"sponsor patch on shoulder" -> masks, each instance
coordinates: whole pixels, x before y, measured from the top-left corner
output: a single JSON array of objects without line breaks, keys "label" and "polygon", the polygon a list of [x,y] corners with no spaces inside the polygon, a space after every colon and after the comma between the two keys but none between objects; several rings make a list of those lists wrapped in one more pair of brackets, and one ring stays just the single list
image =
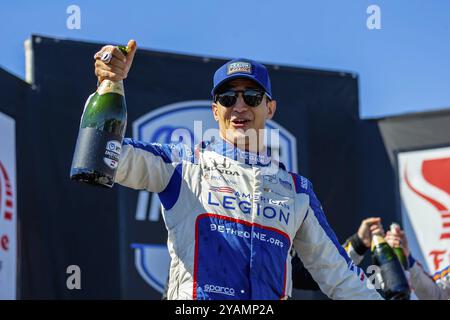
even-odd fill
[{"label": "sponsor patch on shoulder", "polygon": [[300,177],[301,181],[300,185],[301,183],[301,188],[305,189],[306,191],[308,188],[308,181],[305,177],[301,176]]},{"label": "sponsor patch on shoulder", "polygon": [[233,62],[235,63],[231,63],[228,65],[227,74],[228,75],[236,73],[247,73],[251,74],[252,72],[251,63],[247,62]]}]

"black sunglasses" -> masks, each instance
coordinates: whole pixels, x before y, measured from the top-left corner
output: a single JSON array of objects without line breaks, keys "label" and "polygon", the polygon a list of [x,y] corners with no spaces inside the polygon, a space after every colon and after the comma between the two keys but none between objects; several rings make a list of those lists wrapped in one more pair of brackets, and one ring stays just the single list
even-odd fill
[{"label": "black sunglasses", "polygon": [[231,107],[236,103],[239,93],[242,93],[244,102],[251,107],[256,107],[260,105],[265,93],[262,91],[254,89],[247,89],[243,90],[228,90],[215,96],[215,102],[219,102],[223,106],[228,108]]}]

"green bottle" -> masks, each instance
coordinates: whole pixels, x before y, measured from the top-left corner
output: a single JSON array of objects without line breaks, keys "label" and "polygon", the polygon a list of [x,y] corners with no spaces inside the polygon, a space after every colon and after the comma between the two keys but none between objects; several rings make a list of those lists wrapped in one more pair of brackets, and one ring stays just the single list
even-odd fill
[{"label": "green bottle", "polygon": [[[70,173],[71,180],[77,181],[109,188],[113,186],[127,123],[127,112],[124,92],[123,81],[116,82],[109,80],[103,80],[98,87],[96,92],[87,100],[82,116]],[[123,46],[117,46],[125,56],[129,51],[127,47]]]},{"label": "green bottle", "polygon": [[388,244],[382,236],[378,235],[373,235],[372,240],[372,257],[374,264],[380,266],[381,277],[383,281],[384,285],[382,289],[385,298],[389,300],[408,300],[410,297],[410,290],[408,282],[403,269],[393,249]]},{"label": "green bottle", "polygon": [[[401,263],[404,270],[408,270],[408,262],[406,257],[403,251],[403,248],[401,247],[394,247],[393,249],[398,258]],[[394,234],[398,233],[397,232],[397,228],[400,229],[400,226],[396,223],[392,223],[390,226],[390,231]]]}]

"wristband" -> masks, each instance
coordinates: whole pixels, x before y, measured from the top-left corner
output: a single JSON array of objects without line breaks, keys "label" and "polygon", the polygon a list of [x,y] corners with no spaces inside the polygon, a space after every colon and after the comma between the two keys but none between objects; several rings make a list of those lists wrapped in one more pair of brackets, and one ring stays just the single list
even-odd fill
[{"label": "wristband", "polygon": [[368,249],[363,242],[356,233],[355,234],[351,236],[350,241],[353,248],[357,254],[361,256],[365,254],[365,253]]}]

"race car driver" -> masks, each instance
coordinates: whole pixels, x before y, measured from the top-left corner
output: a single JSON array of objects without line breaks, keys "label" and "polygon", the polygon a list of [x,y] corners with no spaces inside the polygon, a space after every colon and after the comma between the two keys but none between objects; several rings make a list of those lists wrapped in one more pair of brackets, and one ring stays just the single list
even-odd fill
[{"label": "race car driver", "polygon": [[[285,299],[292,293],[290,250],[293,246],[323,292],[333,299],[382,299],[376,291],[368,288],[363,271],[354,265],[330,228],[310,182],[298,174],[287,172],[282,164],[272,159],[259,134],[265,127],[265,122],[273,117],[276,107],[267,70],[262,64],[246,59],[236,59],[226,63],[214,73],[212,95],[212,113],[219,126],[220,137],[200,144],[194,150],[180,143],[160,144],[125,139],[115,182],[131,188],[157,192],[163,206],[163,215],[168,234],[168,246],[171,259],[168,294],[168,299]],[[132,39],[128,44],[132,51],[125,57],[115,46],[105,46],[95,56],[95,72],[100,82],[104,79],[116,81],[126,78],[137,47]],[[256,143],[248,138],[256,131]],[[104,56],[114,57],[102,62]]]}]

